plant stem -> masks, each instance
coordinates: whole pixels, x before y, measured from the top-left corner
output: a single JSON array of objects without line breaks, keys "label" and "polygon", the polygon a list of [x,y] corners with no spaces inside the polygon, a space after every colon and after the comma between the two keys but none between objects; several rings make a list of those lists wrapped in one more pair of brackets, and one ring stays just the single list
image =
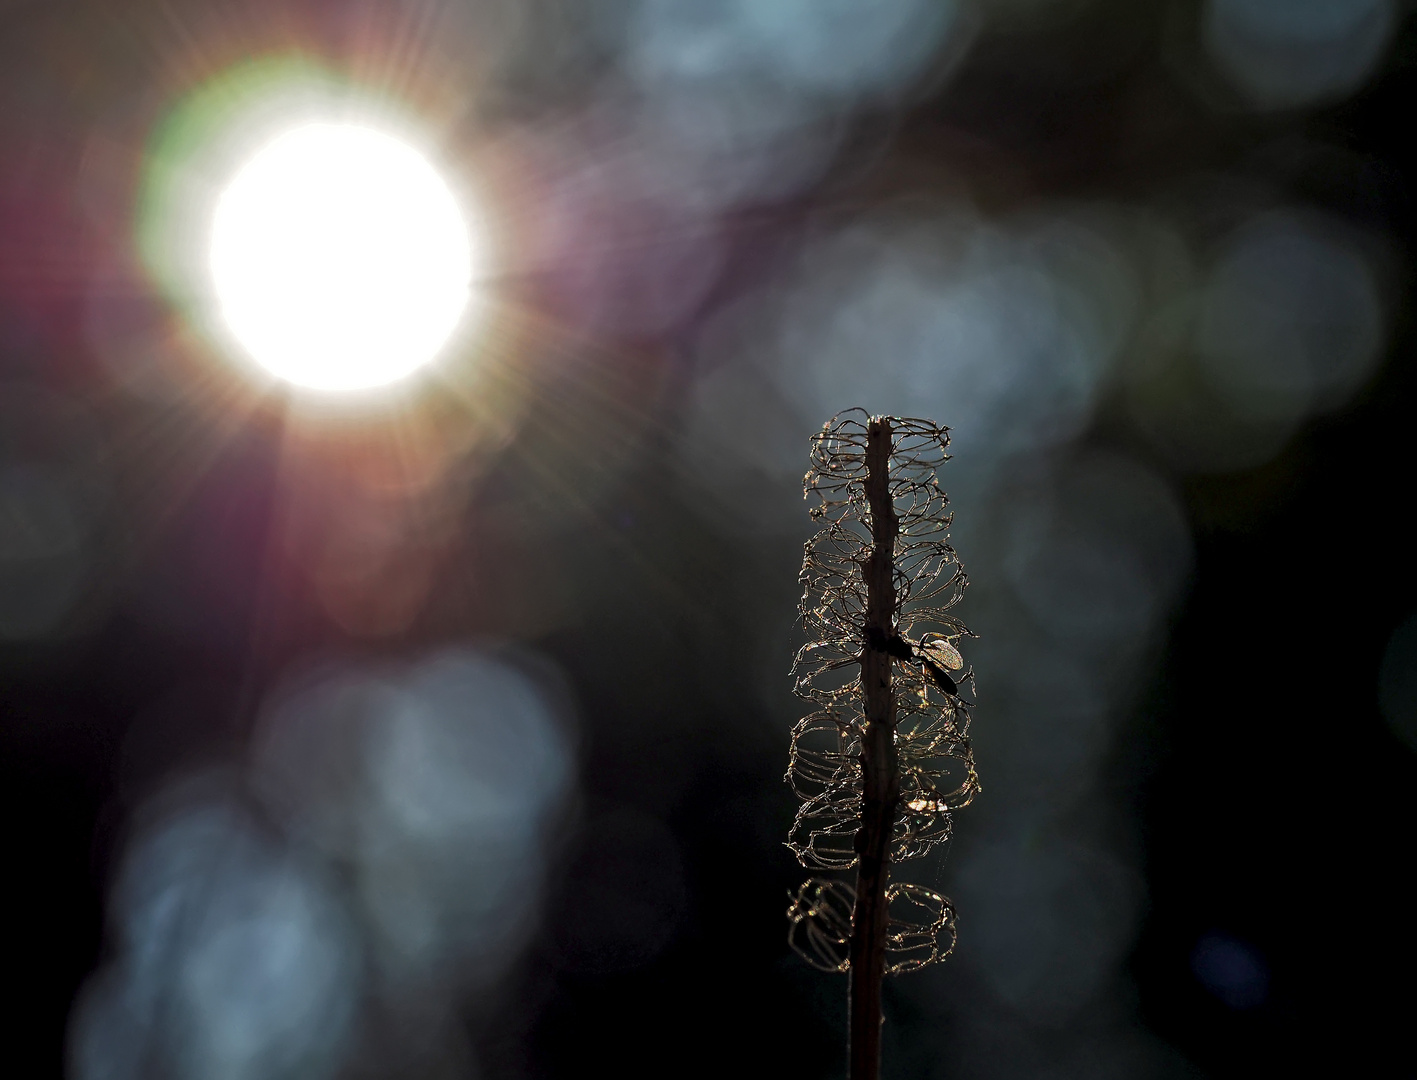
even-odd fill
[{"label": "plant stem", "polygon": [[[884,973],[888,915],[885,893],[888,875],[889,847],[899,795],[899,775],[895,738],[895,701],[891,686],[892,659],[884,650],[868,645],[864,650],[860,675],[865,701],[865,722],[861,751],[863,803],[855,845],[859,860],[850,944],[849,1031],[849,1080],[879,1080],[882,1020],[881,990]],[[871,420],[867,433],[865,490],[871,519],[872,549],[863,571],[867,588],[867,633],[872,643],[890,641],[895,616],[894,549],[899,526],[888,484],[894,431],[886,418]]]}]

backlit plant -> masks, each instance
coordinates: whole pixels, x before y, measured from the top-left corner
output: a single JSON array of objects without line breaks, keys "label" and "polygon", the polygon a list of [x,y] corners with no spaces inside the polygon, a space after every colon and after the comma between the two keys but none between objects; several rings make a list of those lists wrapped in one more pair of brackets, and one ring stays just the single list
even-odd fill
[{"label": "backlit plant", "polygon": [[815,707],[794,727],[787,780],[802,800],[787,843],[804,867],[828,872],[801,885],[788,910],[790,943],[814,967],[849,974],[850,1080],[874,1080],[879,1075],[882,978],[923,967],[948,955],[955,942],[955,912],[949,900],[928,888],[892,879],[892,865],[923,856],[951,836],[951,812],[968,804],[980,789],[968,737],[971,704],[960,688],[975,681],[958,648],[970,631],[951,613],[967,582],[949,538],[948,499],[936,475],[948,458],[949,430],[924,420],[869,416],[857,408],[833,418],[813,440],[805,493],[822,528],[805,546],[800,610],[809,639],[794,660],[795,692]]}]

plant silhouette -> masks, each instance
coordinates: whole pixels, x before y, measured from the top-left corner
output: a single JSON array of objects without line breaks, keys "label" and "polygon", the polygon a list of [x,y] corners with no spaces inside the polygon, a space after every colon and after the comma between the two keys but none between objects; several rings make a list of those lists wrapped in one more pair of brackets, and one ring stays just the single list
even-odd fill
[{"label": "plant silhouette", "polygon": [[854,408],[835,417],[814,437],[803,489],[822,528],[807,544],[800,577],[804,590],[799,608],[809,639],[794,659],[795,692],[816,707],[793,729],[787,781],[802,800],[787,843],[804,867],[839,873],[856,869],[855,884],[843,877],[812,877],[795,893],[788,911],[790,944],[820,970],[849,973],[849,1080],[877,1080],[880,1066],[882,976],[918,969],[948,955],[955,942],[955,912],[948,899],[922,886],[890,880],[891,864],[924,855],[951,836],[951,811],[967,805],[980,790],[968,736],[971,703],[960,690],[975,681],[957,646],[971,634],[951,612],[967,582],[949,538],[948,499],[936,475],[948,456],[949,431],[926,420],[873,416]]}]

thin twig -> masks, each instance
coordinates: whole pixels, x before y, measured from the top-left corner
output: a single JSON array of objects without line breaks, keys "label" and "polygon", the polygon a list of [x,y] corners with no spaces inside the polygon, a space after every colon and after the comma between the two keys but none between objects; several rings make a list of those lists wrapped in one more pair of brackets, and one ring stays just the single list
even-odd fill
[{"label": "thin twig", "polygon": [[858,856],[856,896],[850,943],[849,1080],[879,1080],[882,1017],[881,986],[884,974],[888,911],[886,894],[891,838],[899,795],[900,780],[895,740],[895,702],[892,687],[892,658],[875,643],[888,641],[895,633],[896,590],[894,584],[894,554],[899,525],[889,487],[893,431],[889,418],[876,418],[868,424],[865,489],[870,514],[871,550],[862,568],[867,591],[866,625],[871,646],[863,650],[860,675],[866,718],[861,745],[862,810],[854,847]]}]

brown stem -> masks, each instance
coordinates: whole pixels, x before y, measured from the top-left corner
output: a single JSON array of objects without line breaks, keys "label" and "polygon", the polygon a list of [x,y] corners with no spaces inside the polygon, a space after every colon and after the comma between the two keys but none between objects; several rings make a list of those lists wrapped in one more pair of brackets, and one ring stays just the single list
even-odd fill
[{"label": "brown stem", "polygon": [[[860,677],[865,701],[865,722],[861,754],[864,799],[855,845],[859,860],[850,945],[849,1080],[879,1080],[882,1017],[881,998],[888,916],[885,894],[888,874],[889,846],[899,794],[899,777],[895,737],[895,701],[891,686],[892,659],[883,649],[868,645],[864,650]],[[887,642],[893,633],[896,602],[893,559],[898,523],[888,485],[893,434],[889,419],[877,418],[868,424],[865,489],[871,519],[872,551],[863,568],[868,598],[866,617],[868,641]]]}]

